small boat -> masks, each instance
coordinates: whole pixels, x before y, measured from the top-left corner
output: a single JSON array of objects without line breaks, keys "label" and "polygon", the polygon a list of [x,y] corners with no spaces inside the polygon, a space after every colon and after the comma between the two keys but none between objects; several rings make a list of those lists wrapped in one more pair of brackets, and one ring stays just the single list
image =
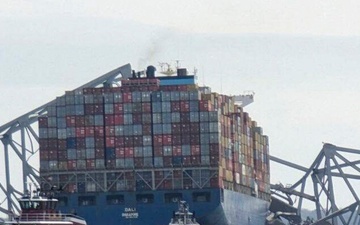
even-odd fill
[{"label": "small boat", "polygon": [[189,207],[186,201],[179,201],[179,206],[178,211],[174,212],[173,216],[169,224],[170,225],[199,225],[194,216],[194,213],[189,212]]},{"label": "small boat", "polygon": [[57,205],[58,201],[56,198],[44,196],[41,196],[40,191],[37,191],[34,196],[28,195],[23,196],[18,200],[21,210],[21,215],[10,215],[9,220],[1,221],[0,225],[1,224],[10,225],[66,225],[87,225],[86,220],[74,214],[64,214],[56,210]]}]

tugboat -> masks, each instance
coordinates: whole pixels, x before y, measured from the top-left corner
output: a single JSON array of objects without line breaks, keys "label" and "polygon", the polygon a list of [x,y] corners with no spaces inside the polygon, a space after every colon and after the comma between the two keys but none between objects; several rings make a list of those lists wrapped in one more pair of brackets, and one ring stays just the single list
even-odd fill
[{"label": "tugboat", "polygon": [[40,191],[38,190],[34,192],[34,196],[26,195],[22,197],[18,200],[21,210],[21,215],[10,215],[9,220],[1,221],[0,224],[11,225],[22,225],[20,224],[32,225],[87,225],[86,221],[82,218],[73,214],[63,214],[56,210],[58,200],[50,196],[42,196]]},{"label": "tugboat", "polygon": [[173,217],[170,222],[169,225],[200,225],[196,220],[194,216],[194,213],[189,212],[189,207],[186,201],[179,201],[179,207],[177,212],[174,212]]}]

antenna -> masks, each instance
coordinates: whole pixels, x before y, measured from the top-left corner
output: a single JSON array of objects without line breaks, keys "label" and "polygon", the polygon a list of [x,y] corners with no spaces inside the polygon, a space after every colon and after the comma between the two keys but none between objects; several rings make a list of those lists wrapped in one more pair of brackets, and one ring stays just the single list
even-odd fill
[{"label": "antenna", "polygon": [[176,64],[176,68],[177,70],[180,66],[180,60],[175,60]]},{"label": "antenna", "polygon": [[220,83],[221,87],[220,88],[220,92],[223,93],[222,88],[222,75],[220,78]]}]

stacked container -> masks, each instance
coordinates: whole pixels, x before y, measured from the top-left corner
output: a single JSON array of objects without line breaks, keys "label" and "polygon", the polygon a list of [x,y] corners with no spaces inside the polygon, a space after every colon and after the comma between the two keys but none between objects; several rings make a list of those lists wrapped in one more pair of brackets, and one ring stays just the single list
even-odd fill
[{"label": "stacked container", "polygon": [[269,175],[268,138],[262,134],[262,130],[234,101],[233,97],[210,92],[208,88],[199,88],[195,85],[175,85],[159,86],[159,79],[132,79],[122,81],[122,87],[110,88],[86,88],[79,92],[66,92],[64,96],[57,98],[56,104],[47,108],[48,116],[39,118],[40,154],[40,170],[43,177],[51,176],[53,182],[71,192],[81,192],[170,189],[224,188],[255,195],[258,188],[261,198],[269,198]]}]

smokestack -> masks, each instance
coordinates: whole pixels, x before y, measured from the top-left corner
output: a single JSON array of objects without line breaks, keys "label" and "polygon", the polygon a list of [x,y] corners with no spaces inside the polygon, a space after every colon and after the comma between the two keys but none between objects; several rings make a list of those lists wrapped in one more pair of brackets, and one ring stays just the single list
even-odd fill
[{"label": "smokestack", "polygon": [[149,78],[153,78],[155,77],[155,73],[156,69],[154,66],[151,65],[147,67],[146,73],[146,77]]}]

